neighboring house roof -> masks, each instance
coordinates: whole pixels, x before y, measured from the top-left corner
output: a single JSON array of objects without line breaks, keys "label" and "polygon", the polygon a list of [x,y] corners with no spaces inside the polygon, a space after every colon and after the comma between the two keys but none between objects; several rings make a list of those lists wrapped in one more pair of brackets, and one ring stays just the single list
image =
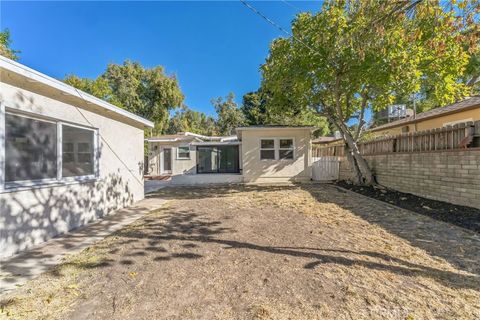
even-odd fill
[{"label": "neighboring house roof", "polygon": [[428,111],[417,114],[415,117],[409,117],[395,121],[370,129],[369,131],[377,131],[385,129],[418,122],[429,119],[447,115],[452,114],[458,112],[476,108],[480,108],[480,95],[476,95],[463,100],[459,102],[448,105],[444,107],[432,109]]},{"label": "neighboring house roof", "polygon": [[[138,124],[145,127],[154,127],[154,123],[134,114],[109,103],[64,83],[19,63],[4,57],[0,55],[0,71],[12,73],[25,79],[24,84],[29,85],[33,88],[35,83],[40,90],[39,86],[44,86],[57,90],[64,96],[71,96],[84,102],[95,107],[91,109],[101,110],[108,113],[117,115],[118,117],[125,118]],[[2,78],[2,82],[8,83],[6,78]]]},{"label": "neighboring house roof", "polygon": [[326,143],[338,140],[342,140],[340,138],[325,136],[321,137],[319,137],[315,139],[312,140],[312,143],[315,144],[319,144]]}]

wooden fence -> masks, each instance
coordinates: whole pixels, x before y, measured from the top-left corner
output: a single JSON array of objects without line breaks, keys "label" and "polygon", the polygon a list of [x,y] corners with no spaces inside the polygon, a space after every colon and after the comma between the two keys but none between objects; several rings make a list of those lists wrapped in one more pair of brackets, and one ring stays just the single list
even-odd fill
[{"label": "wooden fence", "polygon": [[[448,150],[477,147],[480,147],[480,121],[469,122],[428,130],[391,136],[380,137],[372,140],[358,143],[359,151],[364,155],[370,155],[401,152],[416,152]],[[332,156],[344,156],[344,144],[331,146],[321,147],[314,147],[313,152],[313,157]]]}]

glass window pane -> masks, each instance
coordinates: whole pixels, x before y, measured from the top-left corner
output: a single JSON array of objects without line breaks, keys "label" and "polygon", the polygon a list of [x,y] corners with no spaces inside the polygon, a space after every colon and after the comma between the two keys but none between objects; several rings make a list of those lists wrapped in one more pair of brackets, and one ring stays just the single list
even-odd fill
[{"label": "glass window pane", "polygon": [[260,158],[263,159],[275,159],[275,151],[273,150],[261,150],[260,153]]},{"label": "glass window pane", "polygon": [[293,140],[291,139],[280,139],[280,148],[290,149],[293,148]]},{"label": "glass window pane", "polygon": [[282,159],[293,159],[293,150],[279,150],[279,158]]},{"label": "glass window pane", "polygon": [[239,150],[238,146],[218,146],[219,162],[219,173],[239,173]]},{"label": "glass window pane", "polygon": [[197,147],[197,173],[214,173],[218,171],[218,156],[217,149],[213,147]]},{"label": "glass window pane", "polygon": [[274,140],[272,139],[262,139],[261,142],[261,147],[262,149],[266,149],[270,148],[273,149],[274,147]]},{"label": "glass window pane", "polygon": [[5,118],[6,131],[5,136],[5,181],[7,182],[56,178],[57,172],[56,124],[54,123],[17,116],[6,113]]},{"label": "glass window pane", "polygon": [[180,146],[182,147],[178,147],[178,157],[181,158],[190,158],[190,150],[189,146]]},{"label": "glass window pane", "polygon": [[62,126],[63,143],[62,146],[62,177],[68,177],[94,175],[94,131],[63,125]]}]

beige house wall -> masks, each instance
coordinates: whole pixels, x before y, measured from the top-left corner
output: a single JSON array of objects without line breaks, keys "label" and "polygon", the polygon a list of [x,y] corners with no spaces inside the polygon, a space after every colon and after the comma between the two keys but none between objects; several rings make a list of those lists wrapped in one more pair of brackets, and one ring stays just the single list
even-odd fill
[{"label": "beige house wall", "polygon": [[0,190],[0,257],[6,257],[40,243],[56,235],[63,233],[106,215],[117,209],[127,206],[144,197],[143,174],[144,134],[141,125],[134,122],[129,124],[111,118],[117,118],[117,114],[93,112],[85,109],[94,107],[76,108],[78,106],[65,102],[72,98],[60,94],[56,91],[49,92],[44,87],[41,95],[6,83],[3,78],[0,84],[0,100],[8,111],[24,112],[34,116],[40,116],[84,126],[97,128],[101,137],[99,141],[99,178],[84,182],[59,182],[15,189]]},{"label": "beige house wall", "polygon": [[163,174],[162,169],[162,162],[164,158],[163,149],[166,148],[172,148],[172,175],[191,174],[196,174],[196,147],[190,146],[190,159],[178,159],[178,146],[188,146],[194,139],[189,141],[167,142],[149,142],[149,158],[148,162],[149,168],[148,174],[157,175]]},{"label": "beige house wall", "polygon": [[434,118],[418,121],[420,122],[400,125],[400,126],[388,128],[384,130],[374,131],[374,135],[396,135],[402,133],[402,128],[409,126],[408,132],[413,132],[427,130],[436,128],[440,128],[450,123],[455,122],[462,122],[475,121],[480,120],[480,105],[478,108],[462,111]]},{"label": "beige house wall", "polygon": [[[271,128],[267,129],[250,129],[242,131],[242,142],[241,157],[244,181],[248,183],[252,183],[292,181],[303,181],[311,179],[310,153],[311,145],[311,133],[309,129],[281,128]],[[294,138],[294,160],[260,160],[260,138]]]}]

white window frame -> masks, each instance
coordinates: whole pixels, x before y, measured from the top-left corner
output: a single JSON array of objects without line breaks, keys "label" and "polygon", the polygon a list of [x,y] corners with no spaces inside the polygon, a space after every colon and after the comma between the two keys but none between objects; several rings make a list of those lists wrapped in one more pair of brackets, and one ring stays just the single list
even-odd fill
[{"label": "white window frame", "polygon": [[[99,162],[99,129],[80,125],[40,115],[8,108],[4,103],[0,101],[0,191],[6,192],[26,188],[31,188],[46,185],[68,183],[96,180],[100,177]],[[5,145],[6,134],[6,113],[16,116],[23,117],[39,121],[55,123],[57,127],[56,131],[57,141],[56,149],[57,151],[57,174],[55,178],[28,180],[22,180],[11,182],[5,182],[6,157],[5,153],[6,143]],[[62,136],[62,131],[63,125],[80,128],[86,130],[90,130],[94,132],[94,136],[93,140],[94,146],[93,154],[94,162],[94,173],[90,175],[67,177],[62,177],[62,149],[63,145]]]},{"label": "white window frame", "polygon": [[[263,138],[259,138],[259,157],[261,161],[271,161],[279,159],[277,157],[276,146],[277,142],[276,142],[275,138],[271,137],[261,137]],[[262,151],[266,150],[264,151],[269,151],[273,150],[274,152],[274,158],[272,159],[268,158],[263,159],[261,155]],[[264,140],[273,140],[274,144],[273,148],[262,148],[262,141]]]},{"label": "white window frame", "polygon": [[[176,150],[177,150],[176,154],[177,156],[177,160],[190,160],[191,158],[191,153],[190,146],[188,145],[180,145],[182,146],[177,146]],[[188,148],[188,157],[180,157],[180,148]]]},{"label": "white window frame", "polygon": [[[261,161],[295,161],[296,157],[296,145],[295,138],[293,137],[260,137],[258,142],[259,144],[259,156]],[[261,156],[261,151],[263,150],[274,150],[274,159],[262,159]],[[291,159],[280,159],[280,150],[292,150],[293,154],[293,158]],[[280,148],[280,140],[292,140],[293,146],[292,148]],[[274,142],[274,148],[262,148],[261,145],[262,140],[273,140]]]},{"label": "white window frame", "polygon": [[[291,137],[281,137],[279,138],[278,139],[278,151],[277,149],[278,155],[278,160],[283,161],[291,161],[295,160],[295,139]],[[292,152],[292,158],[290,159],[284,158],[280,158],[280,150],[291,150]],[[282,148],[280,145],[280,140],[292,140],[292,147],[290,148]]]}]

